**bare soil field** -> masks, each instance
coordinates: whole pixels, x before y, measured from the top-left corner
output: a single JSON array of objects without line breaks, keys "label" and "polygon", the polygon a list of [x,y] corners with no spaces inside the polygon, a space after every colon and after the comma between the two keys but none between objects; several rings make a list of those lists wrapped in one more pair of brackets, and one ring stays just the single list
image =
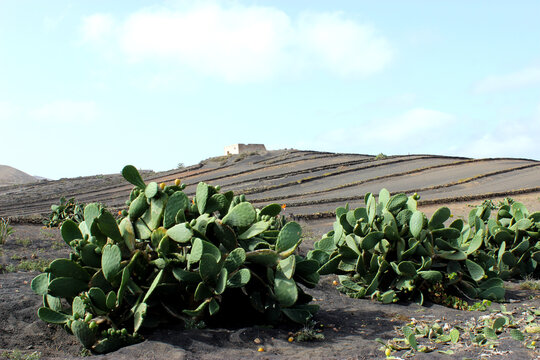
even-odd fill
[{"label": "bare soil field", "polygon": [[[333,284],[335,276],[323,276],[318,287],[307,291],[320,306],[313,329],[304,329],[287,325],[275,328],[254,326],[230,328],[212,328],[186,330],[173,326],[145,332],[143,342],[106,355],[93,355],[83,350],[75,338],[56,326],[49,325],[38,319],[36,313],[42,299],[31,291],[29,283],[52,259],[69,256],[69,249],[56,229],[43,228],[39,223],[61,196],[74,197],[83,203],[100,202],[114,209],[121,209],[132,186],[118,175],[101,175],[97,176],[27,184],[0,186],[0,216],[13,218],[15,231],[0,249],[0,359],[77,359],[82,357],[100,359],[380,359],[386,358],[377,337],[385,342],[404,336],[398,331],[407,323],[448,325],[468,329],[483,318],[502,315],[501,304],[494,303],[485,311],[460,311],[438,305],[395,304],[385,305],[366,299],[353,299],[339,293]],[[532,160],[518,159],[486,159],[478,160],[422,155],[398,156],[379,159],[367,155],[322,153],[309,151],[286,150],[256,154],[215,158],[187,168],[158,173],[142,172],[146,181],[171,182],[178,177],[188,184],[186,192],[192,195],[199,180],[243,193],[258,206],[271,202],[286,204],[285,213],[302,224],[305,239],[299,251],[306,252],[321,235],[331,230],[335,208],[348,202],[354,207],[360,204],[366,191],[378,192],[383,186],[392,191],[418,192],[422,197],[420,209],[429,215],[442,205],[449,206],[454,216],[466,219],[472,205],[479,204],[486,198],[497,202],[508,196],[523,203],[531,210],[540,210],[540,163]],[[472,344],[466,337],[455,343],[424,343],[434,351],[414,354],[416,359],[540,359],[540,352],[504,332],[498,336],[496,348]],[[517,328],[522,328],[534,309],[540,309],[540,291],[524,287],[523,283],[507,282],[505,316],[512,317]],[[324,336],[324,340],[288,343],[289,332],[312,330]],[[540,341],[540,334],[531,334],[527,341]],[[406,350],[392,354],[399,358],[407,357]]]}]

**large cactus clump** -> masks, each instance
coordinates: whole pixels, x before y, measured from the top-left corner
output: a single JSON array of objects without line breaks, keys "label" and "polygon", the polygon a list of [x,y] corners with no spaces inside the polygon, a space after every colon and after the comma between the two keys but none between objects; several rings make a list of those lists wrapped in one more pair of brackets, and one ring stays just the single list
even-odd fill
[{"label": "large cactus clump", "polygon": [[436,302],[445,302],[449,295],[455,298],[480,298],[496,300],[504,299],[503,282],[495,272],[488,270],[472,256],[483,245],[485,230],[483,226],[472,228],[460,219],[453,221],[448,227],[444,225],[451,217],[450,210],[445,207],[438,209],[429,220],[422,212],[417,210],[417,195],[409,196],[402,194],[391,195],[387,190],[382,189],[377,199],[369,192],[365,197],[365,206],[356,209],[338,208],[336,212],[337,219],[331,231],[315,244],[315,248],[308,256],[317,259],[323,264],[319,271],[321,275],[337,273],[341,282],[340,290],[354,297],[373,297],[385,303],[395,302],[401,300],[412,300],[422,304],[426,298]]},{"label": "large cactus clump", "polygon": [[[480,251],[474,254],[477,260],[487,269],[498,274],[502,279],[519,278],[523,279],[528,277],[539,278],[540,274],[540,236],[540,212],[530,213],[523,204],[507,198],[496,208],[490,203],[484,203],[469,212],[469,223],[479,228],[486,227],[487,229],[483,247]],[[492,210],[496,210],[496,217],[490,217]]]},{"label": "large cactus clump", "polygon": [[295,222],[285,223],[279,204],[272,204],[257,210],[242,195],[236,196],[231,192],[220,193],[220,188],[200,182],[192,200],[182,191],[185,186],[178,181],[169,186],[152,182],[146,184],[133,166],[126,166],[121,173],[134,186],[121,219],[117,220],[104,208],[96,204],[88,204],[84,210],[84,220],[80,224],[67,220],[61,227],[62,237],[73,250],[70,259],[55,259],[43,274],[38,275],[32,282],[32,289],[44,299],[37,315],[44,321],[63,325],[78,338],[82,345],[98,353],[105,353],[142,340],[139,334],[143,327],[154,327],[174,319],[191,324],[201,321],[246,321],[272,324],[282,321],[305,323],[319,308],[309,304],[312,299],[298,284],[311,288],[319,282],[318,261],[300,256],[296,250],[301,242],[301,227]]}]

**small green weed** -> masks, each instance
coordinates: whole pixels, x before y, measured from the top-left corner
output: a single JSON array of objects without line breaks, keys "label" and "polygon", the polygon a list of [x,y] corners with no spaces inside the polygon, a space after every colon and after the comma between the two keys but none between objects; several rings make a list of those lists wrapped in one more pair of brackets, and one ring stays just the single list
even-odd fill
[{"label": "small green weed", "polygon": [[527,278],[522,282],[520,283],[519,287],[524,290],[540,290],[540,280],[537,279]]},{"label": "small green weed", "polygon": [[0,354],[0,358],[12,360],[37,360],[41,359],[41,353],[36,351],[35,351],[31,353],[23,353],[22,351],[18,350],[13,350],[9,351],[4,351]]},{"label": "small green weed", "polygon": [[50,262],[50,260],[44,259],[40,259],[36,260],[26,260],[22,261],[16,266],[17,270],[24,271],[38,271],[43,272],[48,266]]},{"label": "small green weed", "polygon": [[311,320],[299,331],[295,333],[289,333],[290,339],[294,339],[292,340],[298,342],[313,341],[321,341],[325,339],[325,337],[322,333],[322,324],[319,324],[315,321]]},{"label": "small green weed", "polygon": [[31,245],[32,245],[32,240],[29,239],[31,238],[25,238],[23,239],[18,239],[14,242],[16,242],[16,244],[23,246],[25,248],[26,248]]},{"label": "small green weed", "polygon": [[14,229],[10,226],[10,221],[8,217],[8,219],[0,218],[0,244],[5,244],[9,236],[14,233]]},{"label": "small green weed", "polygon": [[388,158],[386,157],[388,156],[383,153],[379,153],[379,154],[375,156],[375,160],[380,160]]},{"label": "small green weed", "polygon": [[40,229],[40,235],[47,238],[54,238],[55,236],[55,234],[51,232],[44,229]]}]

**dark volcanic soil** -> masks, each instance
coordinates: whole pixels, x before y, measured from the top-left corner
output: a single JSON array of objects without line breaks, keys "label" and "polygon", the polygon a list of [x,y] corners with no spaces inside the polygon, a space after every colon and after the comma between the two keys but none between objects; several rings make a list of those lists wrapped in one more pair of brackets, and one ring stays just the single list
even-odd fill
[{"label": "dark volcanic soil", "polygon": [[[384,359],[385,355],[376,337],[387,341],[398,336],[397,329],[412,321],[432,323],[437,320],[442,324],[465,326],[465,322],[498,312],[501,305],[493,304],[490,311],[459,311],[438,305],[420,306],[413,304],[400,304],[384,305],[364,299],[352,299],[340,294],[332,283],[335,277],[331,276],[323,277],[318,288],[309,291],[321,307],[316,316],[317,326],[326,339],[320,341],[288,343],[289,332],[295,332],[301,329],[284,327],[278,328],[250,327],[233,329],[211,328],[200,330],[184,330],[179,327],[162,328],[145,334],[146,341],[107,355],[90,355],[84,351],[75,338],[56,326],[46,324],[37,318],[36,312],[42,300],[30,290],[29,283],[39,272],[30,268],[45,266],[48,260],[69,255],[68,247],[62,240],[57,229],[45,229],[37,225],[16,225],[14,234],[1,246],[0,309],[0,358],[14,359],[19,358],[68,359],[80,357],[110,359],[337,359]],[[527,334],[527,342],[515,341],[507,331],[499,336],[498,345],[495,349],[471,345],[469,339],[462,339],[455,344],[429,344],[435,350],[427,354],[417,353],[414,358],[421,359],[485,358],[490,359],[532,359],[540,357],[539,351],[524,346],[534,340],[540,341],[538,334]],[[530,290],[519,290],[519,284],[508,282],[507,309],[513,316],[518,327],[523,325],[527,309],[540,309],[540,292]],[[305,240],[302,251],[306,251],[326,228],[325,222],[313,224],[305,234],[313,238]],[[441,354],[438,350],[454,350],[454,355]],[[405,351],[392,353],[397,357],[404,356]],[[264,347],[264,352],[257,351],[260,346]],[[423,338],[420,343],[427,344]]]}]

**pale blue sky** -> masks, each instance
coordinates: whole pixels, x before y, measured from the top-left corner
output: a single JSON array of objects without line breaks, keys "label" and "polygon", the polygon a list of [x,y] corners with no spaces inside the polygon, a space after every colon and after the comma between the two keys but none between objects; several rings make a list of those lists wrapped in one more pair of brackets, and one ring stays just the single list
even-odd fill
[{"label": "pale blue sky", "polygon": [[533,1],[316,1],[62,1],[0,0],[0,123],[3,134],[0,144],[0,164],[13,166],[33,175],[55,178],[119,172],[126,163],[143,169],[164,170],[175,168],[179,162],[189,165],[222,153],[224,146],[235,143],[264,143],[268,149],[292,148],[339,152],[401,154],[423,153],[477,157],[519,157],[540,159],[540,1]]}]

